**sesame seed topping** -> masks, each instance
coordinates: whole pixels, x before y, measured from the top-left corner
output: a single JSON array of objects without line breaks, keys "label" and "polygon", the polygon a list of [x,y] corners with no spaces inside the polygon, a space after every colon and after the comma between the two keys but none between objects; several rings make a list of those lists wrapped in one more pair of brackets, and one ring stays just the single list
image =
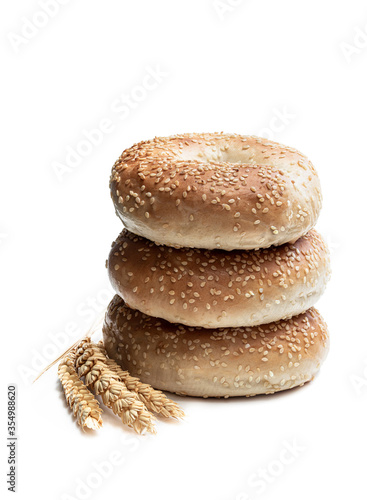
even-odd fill
[{"label": "sesame seed topping", "polygon": [[[314,225],[321,206],[321,193],[316,172],[311,162],[297,150],[260,138],[232,134],[215,133],[211,134],[186,134],[168,137],[158,137],[152,140],[141,142],[124,151],[112,168],[110,185],[117,212],[125,222],[133,221],[135,229],[145,232],[148,228],[153,240],[175,246],[186,245],[190,247],[195,240],[211,248],[257,248],[283,243],[290,234],[303,234]],[[186,229],[183,235],[178,233],[197,198],[202,202],[200,212],[194,214],[196,224]],[[235,218],[241,217],[241,227],[231,226],[225,231],[226,212],[232,209]],[[208,220],[213,220],[213,232],[198,233],[196,225],[208,224]],[[156,224],[167,217],[168,230],[162,233],[162,224]],[[260,223],[255,224],[251,214],[255,214]],[[221,226],[221,233],[216,235],[216,229]],[[307,196],[303,188],[307,182]],[[146,206],[151,206],[152,210],[147,211]],[[270,225],[276,228],[269,231]]]}]

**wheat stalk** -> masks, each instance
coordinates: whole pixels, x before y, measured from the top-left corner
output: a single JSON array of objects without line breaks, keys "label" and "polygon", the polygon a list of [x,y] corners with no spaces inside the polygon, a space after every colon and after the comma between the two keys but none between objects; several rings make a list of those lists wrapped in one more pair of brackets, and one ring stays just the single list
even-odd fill
[{"label": "wheat stalk", "polygon": [[114,360],[107,357],[107,353],[101,340],[98,344],[100,349],[106,357],[106,362],[110,369],[118,376],[119,380],[125,384],[128,390],[136,393],[138,398],[146,407],[150,411],[160,414],[165,417],[182,418],[186,415],[177,403],[171,400],[161,391],[155,389],[151,386],[149,384],[143,383],[136,377],[131,376],[128,371],[123,370],[119,364]]},{"label": "wheat stalk", "polygon": [[80,339],[75,342],[65,352],[59,356],[40,372],[36,378],[31,382],[34,383],[47,371],[55,364],[59,361],[68,356],[69,353],[74,352],[79,343],[83,341],[86,337],[91,336],[97,331],[99,326],[103,321],[105,313],[104,312],[100,314],[92,324],[85,335]]},{"label": "wheat stalk", "polygon": [[79,378],[74,366],[75,360],[75,350],[68,353],[68,356],[63,359],[59,365],[58,370],[58,376],[62,385],[66,400],[68,404],[73,411],[74,416],[76,416],[78,424],[84,429],[86,427],[95,430],[102,426],[102,420],[101,415],[102,411],[97,401],[93,395]]},{"label": "wheat stalk", "polygon": [[79,377],[85,377],[85,384],[92,387],[95,393],[101,395],[104,404],[120,417],[123,423],[133,428],[136,432],[141,433],[147,430],[148,432],[155,433],[152,414],[148,412],[145,406],[137,397],[136,393],[128,390],[126,386],[119,378],[115,372],[111,370],[108,365],[106,356],[100,346],[91,342],[89,337],[80,343],[76,352],[75,366],[77,370]]}]

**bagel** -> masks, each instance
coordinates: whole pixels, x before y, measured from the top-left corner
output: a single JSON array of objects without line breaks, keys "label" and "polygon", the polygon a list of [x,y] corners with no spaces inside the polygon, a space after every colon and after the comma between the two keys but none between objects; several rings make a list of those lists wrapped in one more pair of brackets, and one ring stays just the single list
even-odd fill
[{"label": "bagel", "polygon": [[155,388],[183,395],[206,397],[250,396],[260,394],[269,394],[302,385],[313,378],[327,354],[329,345],[327,327],[319,312],[312,308],[302,314],[286,320],[254,327],[244,327],[225,329],[207,329],[188,327],[148,316],[138,311],[129,308],[117,294],[108,307],[103,328],[103,340],[109,356],[114,359],[133,376],[139,377],[142,382],[150,384]]},{"label": "bagel", "polygon": [[330,275],[329,251],[320,235],[314,229],[292,244],[251,251],[233,251],[174,248],[156,244],[124,229],[112,246],[107,264],[110,280],[114,289],[126,302],[129,306],[151,316],[159,317],[171,322],[207,328],[250,326],[266,323],[299,314],[313,305],[323,292]]},{"label": "bagel", "polygon": [[308,232],[315,224],[319,214],[322,200],[319,179],[313,165],[305,156],[295,149],[258,137],[214,133],[210,134],[188,134],[159,138],[137,144],[124,151],[113,167],[110,182],[111,194],[117,214],[130,231],[160,244],[176,247],[186,247],[230,250],[263,248],[296,240]]}]

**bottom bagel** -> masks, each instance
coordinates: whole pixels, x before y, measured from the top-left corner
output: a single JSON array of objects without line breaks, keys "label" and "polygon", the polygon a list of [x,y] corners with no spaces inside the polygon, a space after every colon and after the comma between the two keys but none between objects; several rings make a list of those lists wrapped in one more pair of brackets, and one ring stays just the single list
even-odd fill
[{"label": "bottom bagel", "polygon": [[269,394],[299,386],[312,379],[326,357],[329,346],[329,338],[326,324],[317,310],[312,308],[303,313],[289,319],[252,327],[245,327],[210,329],[173,324],[161,319],[148,316],[136,310],[129,308],[117,294],[108,306],[103,327],[103,340],[109,356],[114,359],[133,376],[139,377],[143,383],[148,383],[157,389],[164,390],[183,395],[202,397],[219,397],[252,396],[260,394]]}]

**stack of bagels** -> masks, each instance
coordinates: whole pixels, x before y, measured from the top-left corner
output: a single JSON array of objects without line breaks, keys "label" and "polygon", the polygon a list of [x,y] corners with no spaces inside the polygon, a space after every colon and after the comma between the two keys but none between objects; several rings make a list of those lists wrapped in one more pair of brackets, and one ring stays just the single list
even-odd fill
[{"label": "stack of bagels", "polygon": [[295,149],[258,137],[216,133],[212,134],[185,134],[142,142],[124,151],[113,167],[110,183],[111,193],[115,208],[125,227],[112,246],[107,264],[110,280],[117,294],[108,307],[103,328],[104,341],[108,354],[133,375],[156,388],[184,395],[207,397],[251,396],[258,394],[268,394],[302,385],[312,379],[327,355],[329,343],[327,326],[314,305],[323,292],[330,276],[329,253],[325,242],[313,228],[320,212],[322,199],[318,175],[309,159]]}]

